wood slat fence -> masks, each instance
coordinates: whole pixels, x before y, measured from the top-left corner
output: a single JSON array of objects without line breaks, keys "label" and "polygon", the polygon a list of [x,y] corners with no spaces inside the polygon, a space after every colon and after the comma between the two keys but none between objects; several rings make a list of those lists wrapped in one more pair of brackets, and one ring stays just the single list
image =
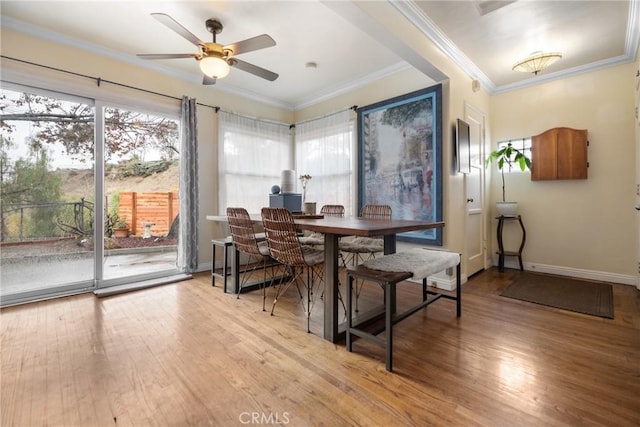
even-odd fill
[{"label": "wood slat fence", "polygon": [[168,233],[173,222],[179,212],[179,201],[177,192],[156,192],[150,193],[128,192],[120,192],[119,213],[120,218],[125,218],[131,229],[130,233],[136,235],[142,235],[145,227],[143,223],[147,222],[156,223],[150,227],[152,235],[157,236],[162,236]]}]

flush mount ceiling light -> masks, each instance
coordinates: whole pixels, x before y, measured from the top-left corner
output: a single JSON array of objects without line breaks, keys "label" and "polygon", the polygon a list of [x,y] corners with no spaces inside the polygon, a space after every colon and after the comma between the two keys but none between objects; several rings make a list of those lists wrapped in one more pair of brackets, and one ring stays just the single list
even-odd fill
[{"label": "flush mount ceiling light", "polygon": [[210,56],[202,58],[199,63],[201,71],[207,76],[216,79],[224,78],[229,74],[230,68],[229,64],[223,59],[218,57]]},{"label": "flush mount ceiling light", "polygon": [[512,68],[514,71],[529,72],[537,75],[541,71],[553,63],[562,58],[562,54],[558,52],[534,52],[532,55],[514,64]]}]

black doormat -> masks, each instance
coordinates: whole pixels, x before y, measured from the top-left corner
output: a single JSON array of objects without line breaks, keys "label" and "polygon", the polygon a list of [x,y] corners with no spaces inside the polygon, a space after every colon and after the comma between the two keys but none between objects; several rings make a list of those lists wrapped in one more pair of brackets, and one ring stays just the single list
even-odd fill
[{"label": "black doormat", "polygon": [[502,296],[576,312],[612,319],[614,318],[613,295],[612,286],[609,284],[585,281],[541,274],[523,273],[516,281],[507,287],[501,294]]}]

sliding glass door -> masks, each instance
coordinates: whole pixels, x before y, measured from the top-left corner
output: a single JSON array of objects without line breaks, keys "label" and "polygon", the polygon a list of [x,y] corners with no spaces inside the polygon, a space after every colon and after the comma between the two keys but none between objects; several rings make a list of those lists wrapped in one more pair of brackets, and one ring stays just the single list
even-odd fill
[{"label": "sliding glass door", "polygon": [[171,117],[57,93],[3,84],[0,93],[0,304],[4,305],[166,276],[177,272],[179,194],[178,190],[179,152],[179,113]]},{"label": "sliding glass door", "polygon": [[179,124],[177,117],[171,118],[124,108],[104,107],[105,124],[104,177],[105,246],[103,268],[103,278],[106,282],[111,279],[124,278],[128,280],[141,275],[161,275],[166,271],[175,272],[178,242],[179,182]]},{"label": "sliding glass door", "polygon": [[35,91],[3,86],[0,95],[0,300],[4,304],[94,287],[94,217],[95,205],[94,166],[94,110],[93,101],[51,92]]}]

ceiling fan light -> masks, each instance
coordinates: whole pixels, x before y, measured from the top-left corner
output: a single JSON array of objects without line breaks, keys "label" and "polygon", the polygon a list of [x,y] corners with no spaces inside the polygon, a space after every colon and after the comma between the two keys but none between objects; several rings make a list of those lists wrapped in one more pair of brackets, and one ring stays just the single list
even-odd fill
[{"label": "ceiling fan light", "polygon": [[548,52],[544,53],[540,52],[536,52],[530,56],[520,61],[513,65],[512,70],[536,74],[552,64],[553,63],[562,58],[562,54],[558,52]]},{"label": "ceiling fan light", "polygon": [[201,71],[207,76],[213,78],[218,79],[226,77],[229,73],[230,69],[229,65],[224,59],[216,57],[204,57],[199,63]]}]

